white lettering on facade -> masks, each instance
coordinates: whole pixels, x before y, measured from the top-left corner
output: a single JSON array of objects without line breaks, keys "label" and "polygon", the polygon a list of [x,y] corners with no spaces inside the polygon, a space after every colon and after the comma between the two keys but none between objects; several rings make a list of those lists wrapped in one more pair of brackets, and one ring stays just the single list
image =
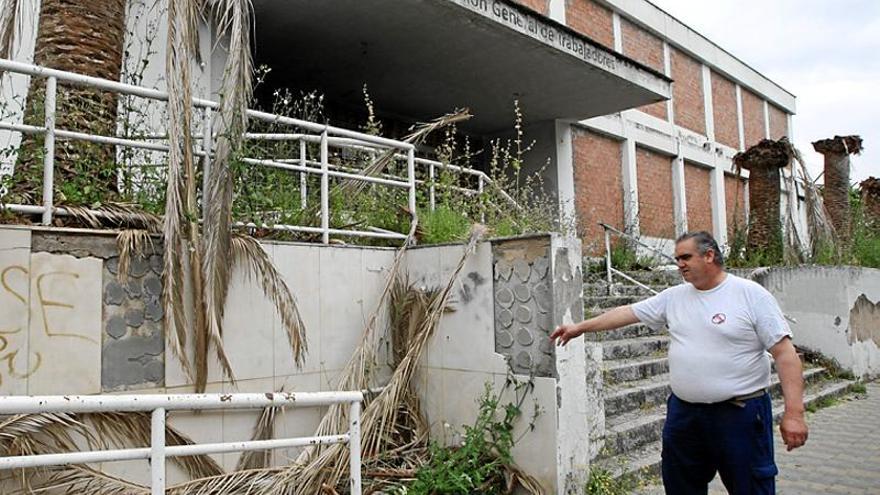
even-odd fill
[{"label": "white lettering on facade", "polygon": [[586,43],[578,37],[566,31],[541,21],[538,17],[524,12],[503,2],[496,0],[456,0],[459,4],[469,9],[530,36],[556,48],[576,56],[581,59],[604,68],[610,71],[614,71],[618,62],[617,58],[600,48]]}]

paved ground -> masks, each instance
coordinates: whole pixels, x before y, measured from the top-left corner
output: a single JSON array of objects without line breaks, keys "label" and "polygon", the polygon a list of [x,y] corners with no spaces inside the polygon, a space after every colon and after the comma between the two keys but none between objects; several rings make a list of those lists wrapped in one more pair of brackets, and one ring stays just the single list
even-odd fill
[{"label": "paved ground", "polygon": [[[776,459],[780,472],[777,481],[777,493],[784,495],[860,494],[865,495],[880,494],[880,383],[867,383],[867,394],[851,395],[841,400],[838,404],[808,415],[809,439],[805,446],[787,453],[776,430]],[[727,493],[717,476],[710,488],[710,495],[721,495]],[[639,492],[644,495],[656,495],[664,493],[661,486],[655,486]]]}]

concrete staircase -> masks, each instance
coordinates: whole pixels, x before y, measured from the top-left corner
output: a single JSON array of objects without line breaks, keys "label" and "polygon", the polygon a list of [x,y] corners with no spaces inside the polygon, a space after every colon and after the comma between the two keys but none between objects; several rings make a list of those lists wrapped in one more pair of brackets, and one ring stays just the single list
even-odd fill
[{"label": "concrete staircase", "polygon": [[[640,323],[619,329],[585,336],[589,340],[600,343],[603,350],[603,385],[606,433],[604,447],[593,463],[616,476],[651,476],[659,473],[661,447],[660,440],[666,413],[665,403],[670,391],[669,385],[667,352],[669,341],[666,331],[654,331]],[[588,273],[585,277],[585,314],[594,315],[613,307],[642,300],[652,294],[637,286],[617,283],[609,285],[604,280],[604,274],[592,275]],[[854,382],[830,377],[828,370],[820,366],[805,364],[806,404],[847,393]],[[643,271],[627,273],[640,282],[658,291],[683,282],[676,271]],[[784,409],[778,377],[774,371],[771,388],[774,416],[778,419]]]}]

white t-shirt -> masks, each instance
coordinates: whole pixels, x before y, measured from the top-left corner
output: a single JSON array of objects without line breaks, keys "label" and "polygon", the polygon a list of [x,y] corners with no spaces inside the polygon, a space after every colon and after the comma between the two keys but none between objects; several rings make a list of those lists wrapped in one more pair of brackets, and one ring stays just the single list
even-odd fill
[{"label": "white t-shirt", "polygon": [[713,289],[702,291],[687,283],[669,288],[657,295],[634,304],[632,308],[639,320],[655,330],[668,325],[671,339],[668,356],[671,388],[675,395],[688,402],[705,403],[719,402],[754,392],[770,385],[770,356],[766,351],[786,336],[791,336],[791,331],[776,301],[768,291],[753,281],[727,274],[725,280]]}]

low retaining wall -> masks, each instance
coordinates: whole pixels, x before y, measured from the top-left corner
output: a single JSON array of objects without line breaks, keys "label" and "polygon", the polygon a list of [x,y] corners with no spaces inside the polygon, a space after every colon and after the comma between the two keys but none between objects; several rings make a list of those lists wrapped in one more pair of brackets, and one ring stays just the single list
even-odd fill
[{"label": "low retaining wall", "polygon": [[785,313],[798,321],[791,324],[795,343],[799,346],[813,350],[833,359],[843,368],[852,372],[856,377],[866,379],[880,376],[880,270],[870,268],[846,267],[803,266],[788,268],[773,268],[759,271],[755,278],[776,297]]}]

